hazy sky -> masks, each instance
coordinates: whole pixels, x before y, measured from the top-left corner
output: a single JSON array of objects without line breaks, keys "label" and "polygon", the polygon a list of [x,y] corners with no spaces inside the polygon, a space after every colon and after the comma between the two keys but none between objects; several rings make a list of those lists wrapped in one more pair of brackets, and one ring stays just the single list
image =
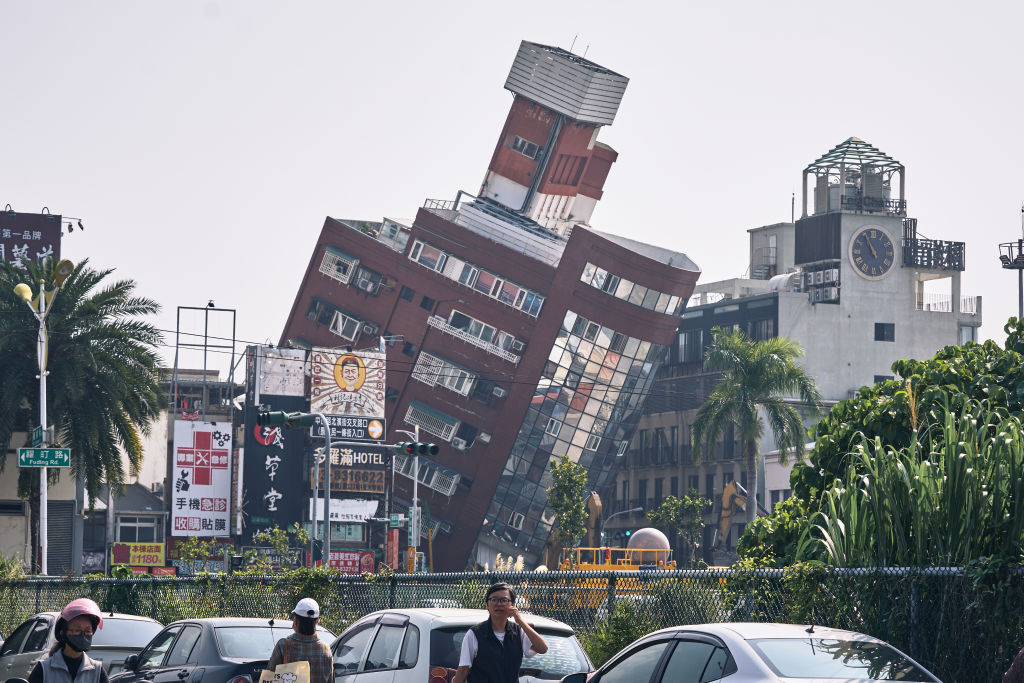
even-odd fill
[{"label": "hazy sky", "polygon": [[599,138],[620,152],[591,223],[595,228],[685,252],[702,267],[704,282],[742,275],[747,266],[747,228],[788,220],[805,165],[850,136],[860,137],[906,165],[908,210],[928,238],[967,241],[963,294],[984,295],[984,336],[1003,341],[1002,325],[1017,309],[1016,274],[999,268],[997,244],[1021,236],[1022,170],[1021,3],[864,2],[854,3],[393,2],[129,1],[64,2],[0,0],[0,203],[27,212],[49,211],[82,218],[86,231],[64,235],[63,255],[138,281],[139,292],[160,301],[171,359],[177,306],[216,305],[237,310],[239,344],[278,340],[324,218],[412,217],[425,198],[453,198],[458,189],[477,191],[513,96],[501,88],[521,39],[572,49],[631,79],[617,117]]}]

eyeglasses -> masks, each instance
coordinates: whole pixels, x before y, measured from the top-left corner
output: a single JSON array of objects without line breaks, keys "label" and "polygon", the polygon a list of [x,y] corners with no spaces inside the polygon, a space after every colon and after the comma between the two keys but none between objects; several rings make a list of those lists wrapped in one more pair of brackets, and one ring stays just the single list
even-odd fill
[{"label": "eyeglasses", "polygon": [[94,631],[91,629],[81,629],[79,630],[68,630],[65,632],[69,635],[93,635]]},{"label": "eyeglasses", "polygon": [[500,605],[510,604],[513,601],[508,598],[488,598],[487,601],[493,604]]}]

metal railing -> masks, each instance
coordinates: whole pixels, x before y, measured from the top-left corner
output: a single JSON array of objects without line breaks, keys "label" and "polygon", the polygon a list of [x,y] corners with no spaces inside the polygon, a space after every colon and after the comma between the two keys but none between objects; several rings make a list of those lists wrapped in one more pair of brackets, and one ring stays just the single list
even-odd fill
[{"label": "metal railing", "polygon": [[445,319],[439,316],[430,316],[427,321],[428,325],[448,334],[456,337],[490,354],[497,356],[514,364],[518,364],[520,357],[496,346],[449,324]]}]

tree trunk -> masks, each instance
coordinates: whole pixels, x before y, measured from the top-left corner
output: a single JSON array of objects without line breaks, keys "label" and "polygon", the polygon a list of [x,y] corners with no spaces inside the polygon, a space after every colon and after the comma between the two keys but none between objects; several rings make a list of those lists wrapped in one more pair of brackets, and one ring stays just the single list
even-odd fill
[{"label": "tree trunk", "polygon": [[753,522],[756,517],[758,508],[757,503],[758,478],[757,455],[758,447],[756,441],[751,439],[746,441],[745,445],[746,453],[746,465],[748,474],[747,479],[749,486],[746,509],[746,521],[748,526]]}]

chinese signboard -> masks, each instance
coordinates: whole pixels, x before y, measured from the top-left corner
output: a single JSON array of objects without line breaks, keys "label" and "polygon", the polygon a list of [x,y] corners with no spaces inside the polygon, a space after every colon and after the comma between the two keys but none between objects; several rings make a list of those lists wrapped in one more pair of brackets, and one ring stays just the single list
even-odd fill
[{"label": "chinese signboard", "polygon": [[20,213],[5,210],[0,212],[0,261],[7,261],[21,268],[24,261],[37,261],[49,257],[60,260],[61,219],[60,215]]},{"label": "chinese signboard", "polygon": [[[364,572],[373,573],[375,564],[373,551],[330,551],[329,556],[329,567],[346,574],[359,574]],[[310,552],[305,552],[307,564],[309,564]]]},{"label": "chinese signboard", "polygon": [[[385,353],[380,351],[362,351],[346,352],[333,349],[315,348],[311,352],[311,372],[310,411],[323,413],[331,426],[331,438],[342,440],[379,440],[384,438],[385,428]],[[314,429],[316,434],[322,435],[323,427],[318,423]]]},{"label": "chinese signboard", "polygon": [[[369,519],[374,517],[380,505],[380,501],[374,500],[348,499],[342,500],[332,498],[330,502],[330,521],[334,523],[364,523]],[[316,515],[322,522],[324,503],[324,498],[309,498],[310,512],[310,519],[313,515],[313,505],[316,504]]]},{"label": "chinese signboard", "polygon": [[153,566],[163,567],[165,563],[165,547],[163,543],[139,543],[118,542],[111,544],[111,564],[127,564],[135,566]]},{"label": "chinese signboard", "polygon": [[[342,491],[374,493],[384,494],[386,490],[386,474],[391,457],[381,452],[372,451],[368,449],[343,447],[331,449],[331,491]],[[311,476],[310,482],[322,481],[326,475],[326,468],[321,459],[319,477]]]},{"label": "chinese signboard", "polygon": [[247,350],[247,382],[245,415],[246,435],[242,472],[244,529],[242,533],[246,543],[252,543],[252,535],[277,526],[284,529],[295,523],[302,523],[303,505],[309,491],[304,491],[303,472],[308,465],[307,436],[304,431],[256,425],[257,408],[290,412],[306,412],[308,407],[305,391],[305,349],[272,349],[265,347],[250,346]]},{"label": "chinese signboard", "polygon": [[206,422],[177,420],[174,424],[174,437],[171,503],[171,535],[176,536],[228,536],[229,502],[231,491],[230,457],[232,445],[231,424],[227,422]]},{"label": "chinese signboard", "polygon": [[19,467],[70,467],[70,449],[66,448],[18,448]]}]

